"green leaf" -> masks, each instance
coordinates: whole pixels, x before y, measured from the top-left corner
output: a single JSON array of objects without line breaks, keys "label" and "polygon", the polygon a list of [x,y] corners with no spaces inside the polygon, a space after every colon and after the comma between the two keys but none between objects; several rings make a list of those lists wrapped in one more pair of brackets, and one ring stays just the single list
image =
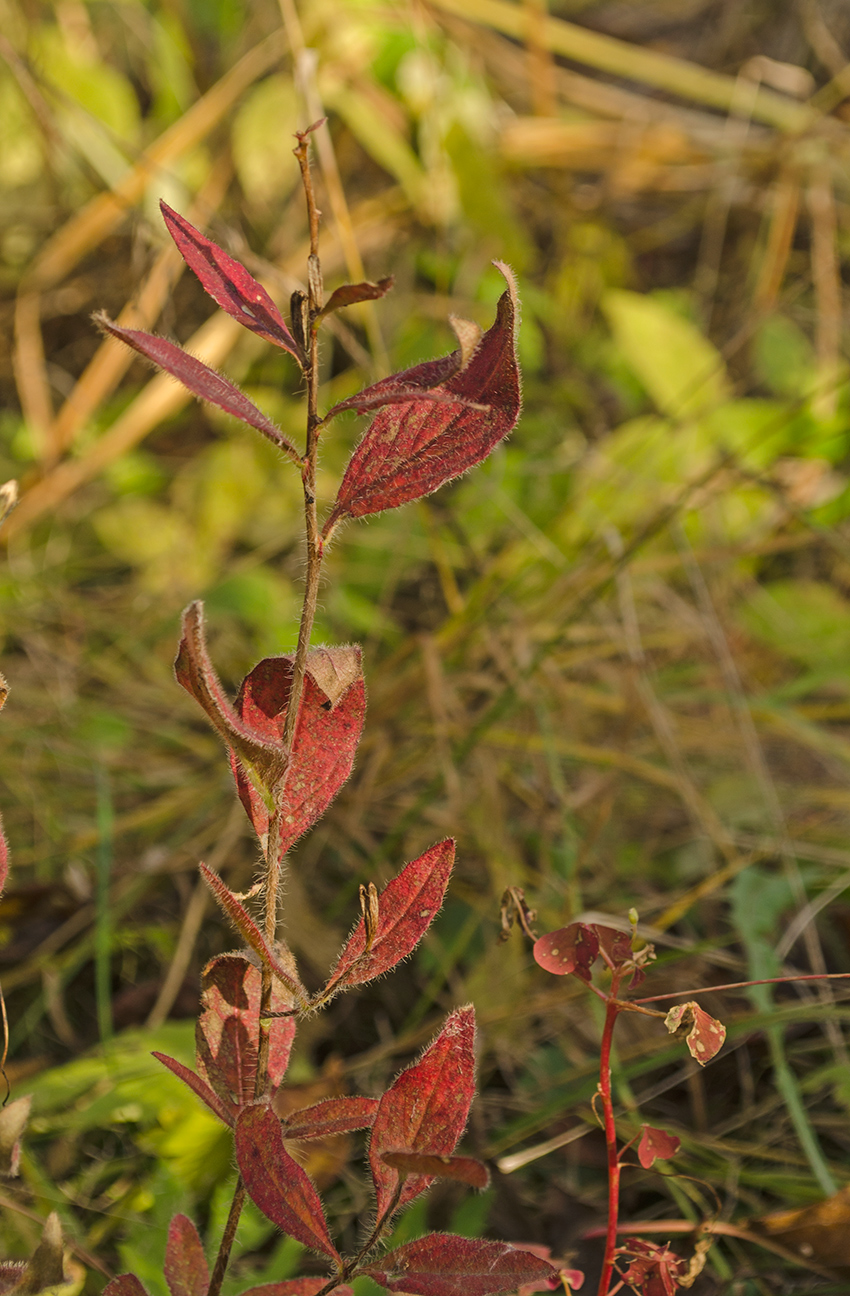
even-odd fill
[{"label": "green leaf", "polygon": [[255,86],[245,97],[234,118],[231,133],[234,164],[242,188],[249,201],[265,205],[278,203],[288,196],[298,182],[299,167],[293,153],[294,142],[293,135],[298,123],[296,92],[291,78],[282,74],[274,74]]}]

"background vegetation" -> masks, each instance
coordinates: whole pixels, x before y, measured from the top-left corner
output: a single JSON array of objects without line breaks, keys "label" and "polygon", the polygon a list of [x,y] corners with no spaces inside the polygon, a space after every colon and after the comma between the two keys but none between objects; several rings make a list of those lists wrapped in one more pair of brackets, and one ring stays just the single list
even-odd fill
[{"label": "background vegetation", "polygon": [[[293,1106],[336,1091],[371,1092],[417,1050],[450,1005],[473,999],[481,1021],[480,1095],[466,1145],[507,1170],[481,1198],[441,1189],[401,1223],[407,1237],[430,1224],[544,1243],[592,1268],[593,1244],[579,1242],[604,1212],[604,1147],[591,1110],[600,1026],[591,1003],[537,969],[518,933],[497,944],[503,890],[522,886],[544,931],[591,911],[622,916],[633,903],[659,951],[654,992],[793,971],[850,969],[850,454],[843,265],[850,251],[850,13],[838,0],[638,0],[504,0],[313,0],[296,14],[293,0],[0,0],[0,276],[4,288],[0,478],[18,477],[25,497],[4,530],[2,668],[13,690],[0,727],[0,798],[15,871],[0,908],[0,968],[10,1021],[12,1090],[35,1095],[21,1178],[0,1190],[2,1248],[12,1258],[32,1251],[40,1218],[56,1207],[80,1257],[113,1272],[132,1267],[158,1296],[167,1219],[179,1206],[211,1234],[220,1229],[232,1173],[225,1133],[148,1053],[191,1054],[199,967],[228,940],[195,872],[202,857],[236,888],[251,884],[257,854],[217,741],[170,675],[182,605],[205,598],[215,660],[231,687],[261,655],[293,647],[301,567],[299,483],[270,447],[98,336],[87,316],[95,308],[174,336],[234,378],[296,438],[303,422],[295,365],[216,314],[168,241],[155,205],[162,196],[250,266],[283,303],[304,270],[306,229],[291,132],[327,111],[334,148],[319,159],[326,278],[397,276],[392,297],[346,316],[323,355],[326,406],[381,373],[450,349],[449,311],[488,322],[499,287],[492,256],[514,264],[524,297],[525,412],[517,431],[481,470],[422,504],[347,530],[332,549],[316,641],[364,643],[370,707],[357,772],[324,822],[293,851],[286,887],[286,937],[318,982],[353,919],[359,882],[386,876],[444,834],[457,835],[459,864],[447,906],[415,960],[369,993],[366,1018],[344,1000],[299,1038]],[[805,1269],[807,1260],[850,1271],[847,1193],[834,1199],[837,1227],[754,1223],[770,1212],[803,1208],[850,1186],[844,992],[776,993],[706,999],[730,1031],[724,1054],[703,1077],[652,1023],[623,1022],[617,1078],[624,1130],[650,1119],[681,1136],[684,1155],[671,1167],[626,1176],[624,1218],[721,1216],[770,1237],[802,1263],[732,1238],[716,1245],[697,1292],[846,1291]],[[329,1190],[337,1226],[354,1232],[362,1198],[355,1148],[343,1138],[312,1152],[308,1168]],[[298,1250],[247,1213],[231,1292],[293,1272]],[[328,494],[360,431],[353,416],[328,437],[323,463]]]}]

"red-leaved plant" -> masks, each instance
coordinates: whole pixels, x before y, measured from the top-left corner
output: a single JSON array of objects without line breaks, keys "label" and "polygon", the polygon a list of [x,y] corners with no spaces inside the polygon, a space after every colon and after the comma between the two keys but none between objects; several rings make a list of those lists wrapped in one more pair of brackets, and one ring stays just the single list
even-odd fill
[{"label": "red-leaved plant", "polygon": [[[361,916],[322,988],[310,995],[278,930],[279,881],[286,852],[323,814],[351,772],[366,713],[360,648],[310,646],[324,546],[340,523],[417,500],[484,459],[515,425],[520,411],[520,382],[516,356],[517,296],[512,272],[497,262],[507,284],[487,333],[469,321],[452,319],[459,347],[449,355],[386,378],[320,416],[318,408],[318,330],[331,311],[386,294],[393,281],[343,285],[325,302],[318,250],[318,219],[308,158],[310,128],[296,136],[311,230],[307,293],[292,294],[289,325],[267,292],[245,268],[163,203],[165,224],[185,260],[216,304],[254,333],[290,353],[302,368],[307,394],[306,444],[303,454],[235,385],[170,341],[98,318],[99,327],[157,364],[195,393],[265,434],[300,471],[303,483],[307,560],[303,609],[295,654],[264,659],[248,674],[232,702],[222,688],[206,649],[202,606],[195,602],[186,610],[175,669],[178,682],[194,697],[226,744],[240,800],[257,834],[265,861],[261,924],[216,874],[200,865],[211,892],[248,948],[214,958],[203,973],[195,1071],[164,1055],[156,1054],[233,1133],[239,1177],[211,1275],[196,1229],[183,1214],[172,1219],[164,1275],[172,1296],[219,1296],[246,1193],[273,1224],[326,1261],[327,1276],[300,1277],[253,1290],[266,1296],[323,1296],[366,1274],[388,1290],[434,1296],[477,1296],[560,1283],[559,1271],[539,1254],[505,1243],[435,1233],[382,1254],[382,1244],[398,1211],[443,1176],[484,1188],[489,1178],[483,1162],[455,1154],[474,1096],[474,1009],[465,1005],[451,1014],[432,1043],[380,1098],[338,1096],[292,1113],[279,1098],[298,1021],[340,994],[387,972],[413,951],[441,907],[453,865],[454,842],[442,841],[405,866],[383,891],[361,886]],[[333,1240],[317,1189],[287,1144],[360,1129],[371,1129],[368,1160],[375,1194],[374,1224],[356,1255],[342,1255]],[[335,414],[347,409],[376,413],[353,455],[325,521],[319,526],[315,482],[319,438]],[[105,1296],[143,1296],[138,1278],[125,1273],[108,1284]]]}]

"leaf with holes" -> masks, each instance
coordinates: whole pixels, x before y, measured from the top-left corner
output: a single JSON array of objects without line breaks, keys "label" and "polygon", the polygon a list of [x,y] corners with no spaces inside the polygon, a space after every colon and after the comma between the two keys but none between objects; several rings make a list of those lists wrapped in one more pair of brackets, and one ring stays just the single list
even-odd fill
[{"label": "leaf with holes", "polygon": [[[326,537],[343,518],[367,516],[424,497],[486,458],[515,425],[521,406],[519,373],[516,357],[517,292],[513,274],[503,263],[496,263],[509,285],[499,301],[495,323],[482,338],[463,368],[463,351],[384,380],[388,393],[400,387],[439,388],[442,393],[459,398],[458,406],[422,400],[384,407],[375,417],[352,456],[323,532]],[[485,410],[468,408],[469,401],[489,407]]]},{"label": "leaf with holes", "polygon": [[195,1225],[184,1214],[178,1214],[172,1218],[169,1226],[164,1267],[164,1274],[171,1296],[206,1296],[210,1276],[202,1244]]},{"label": "leaf with holes", "polygon": [[379,1103],[377,1099],[366,1097],[342,1097],[328,1099],[292,1113],[282,1121],[284,1138],[295,1140],[321,1138],[371,1127],[374,1123]]},{"label": "leaf with holes", "polygon": [[667,1160],[678,1154],[681,1144],[679,1138],[659,1129],[644,1124],[638,1146],[638,1157],[641,1165],[646,1169],[650,1168],[656,1159]]},{"label": "leaf with holes", "polygon": [[[399,1182],[399,1173],[384,1162],[384,1154],[395,1151],[416,1152],[445,1156],[453,1153],[465,1127],[474,1094],[474,1055],[475,1021],[472,1005],[452,1012],[440,1033],[416,1063],[401,1073],[380,1100],[370,1140],[369,1159],[377,1196],[377,1212],[380,1217],[388,1208]],[[416,1174],[408,1177],[401,1191],[398,1207],[404,1206],[430,1186],[433,1176]]]},{"label": "leaf with holes", "polygon": [[442,905],[455,857],[455,842],[448,839],[432,847],[417,859],[407,864],[378,896],[378,921],[369,944],[367,939],[365,918],[361,918],[340,955],[338,962],[320,998],[329,997],[344,987],[361,984],[383,974],[411,953],[427,930]]},{"label": "leaf with holes", "polygon": [[249,1195],[260,1210],[285,1233],[313,1250],[322,1252],[338,1262],[340,1257],[330,1238],[320,1199],[313,1184],[305,1172],[286,1150],[279,1120],[267,1105],[257,1105],[244,1109],[237,1120],[235,1143],[237,1163]]},{"label": "leaf with holes", "polygon": [[277,307],[265,289],[240,263],[202,234],[182,216],[161,201],[160,208],[170,234],[187,265],[192,269],[207,294],[228,314],[257,335],[287,351],[301,362],[303,358]]},{"label": "leaf with holes", "polygon": [[718,1020],[713,1018],[695,1002],[690,1001],[683,1004],[677,1005],[669,1011],[665,1019],[665,1024],[669,1032],[678,1038],[685,1037],[689,1051],[701,1066],[713,1059],[722,1047],[726,1036],[725,1026]]},{"label": "leaf with holes", "polygon": [[491,1296],[496,1293],[514,1291],[525,1284],[552,1279],[554,1287],[559,1284],[558,1271],[543,1258],[505,1243],[438,1233],[415,1240],[392,1251],[363,1271],[389,1291],[409,1293],[413,1296]]},{"label": "leaf with holes", "polygon": [[294,446],[268,416],[263,413],[236,385],[173,342],[156,335],[118,325],[102,312],[98,312],[93,317],[99,328],[131,348],[176,379],[201,400],[212,404],[259,431],[296,463],[301,463],[301,457]]},{"label": "leaf with holes", "polygon": [[480,1190],[486,1189],[490,1182],[490,1174],[485,1164],[478,1159],[460,1156],[439,1156],[431,1154],[408,1152],[388,1152],[383,1155],[384,1163],[405,1175],[416,1174],[458,1181]]},{"label": "leaf with holes", "polygon": [[544,969],[556,975],[574,974],[589,983],[591,977],[590,970],[599,952],[599,937],[594,927],[580,923],[575,923],[541,937],[533,945],[534,960]]}]

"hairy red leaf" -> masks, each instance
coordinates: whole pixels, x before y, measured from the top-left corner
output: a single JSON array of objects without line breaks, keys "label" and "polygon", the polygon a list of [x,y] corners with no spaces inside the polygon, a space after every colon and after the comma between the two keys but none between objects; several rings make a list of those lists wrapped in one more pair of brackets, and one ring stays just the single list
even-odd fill
[{"label": "hairy red leaf", "polygon": [[160,207],[168,230],[183,258],[196,275],[205,291],[223,310],[249,330],[289,352],[301,362],[303,358],[277,307],[265,289],[240,263],[202,234],[183,217],[161,200]]},{"label": "hairy red leaf", "polygon": [[374,1123],[379,1104],[377,1099],[366,1097],[342,1097],[328,1099],[291,1113],[283,1122],[283,1133],[285,1138],[293,1140],[319,1138],[371,1127]]},{"label": "hairy red leaf", "polygon": [[330,1238],[318,1193],[306,1173],[286,1150],[279,1120],[268,1106],[258,1105],[244,1109],[237,1120],[235,1142],[237,1162],[248,1192],[259,1209],[282,1230],[311,1249],[325,1253],[335,1260],[341,1259]]},{"label": "hairy red leaf", "polygon": [[[263,1284],[248,1289],[240,1296],[314,1296],[327,1285],[327,1278],[319,1276],[289,1279],[271,1283]],[[353,1290],[347,1284],[341,1284],[333,1289],[334,1296],[353,1296]]]},{"label": "hairy red leaf", "polygon": [[442,905],[455,857],[454,839],[448,839],[432,847],[417,859],[407,864],[378,896],[378,923],[368,944],[365,919],[361,918],[341,953],[336,966],[320,999],[324,999],[342,988],[363,983],[383,974],[411,953],[430,925]]},{"label": "hairy red leaf", "polygon": [[430,1154],[406,1152],[389,1152],[382,1155],[385,1163],[403,1174],[424,1174],[436,1178],[452,1179],[481,1190],[486,1189],[490,1182],[490,1174],[485,1164],[478,1159],[460,1156],[439,1156]]},{"label": "hairy red leaf", "polygon": [[[202,975],[202,1007],[196,1024],[197,1068],[229,1109],[253,1101],[257,1062],[262,977],[260,971],[242,954],[232,953],[218,956],[207,965]],[[268,1073],[272,1088],[276,1089],[284,1078],[296,1030],[295,1018],[277,1016],[270,1022]],[[272,988],[271,1010],[275,1013],[285,1013],[291,1006],[291,998],[276,981]]]},{"label": "hairy red leaf", "polygon": [[223,1097],[215,1092],[201,1077],[176,1059],[154,1050],[152,1055],[181,1080],[203,1101],[214,1114],[226,1124],[233,1127],[236,1115],[236,1106],[230,1101],[229,1094]]},{"label": "hairy red leaf", "polygon": [[200,399],[214,405],[258,430],[297,463],[301,463],[301,457],[294,446],[277,426],[234,384],[175,343],[153,334],[120,326],[100,311],[93,317],[101,329],[127,345],[175,378]]},{"label": "hairy red leaf", "polygon": [[196,1228],[190,1219],[181,1213],[172,1218],[169,1227],[164,1266],[164,1275],[172,1296],[205,1296],[209,1285],[210,1275],[202,1244]]},{"label": "hairy red leaf", "polygon": [[669,1032],[677,1037],[685,1036],[689,1051],[696,1060],[702,1066],[715,1057],[722,1047],[726,1036],[725,1026],[718,1020],[713,1018],[695,1002],[691,1001],[672,1007],[665,1019],[665,1024]]},{"label": "hairy red leaf", "polygon": [[290,693],[293,664],[292,656],[271,657],[260,662],[243,681],[234,707],[227,700],[210,661],[205,643],[202,604],[195,602],[183,614],[183,633],[175,665],[176,680],[197,700],[229,747],[239,796],[265,848],[267,841],[270,806],[276,804],[282,812],[281,855],[322,815],[350,774],[365,717],[365,692],[359,648],[353,646],[310,650],[290,757],[287,762],[282,740]]},{"label": "hairy red leaf", "polygon": [[557,975],[575,974],[588,983],[591,979],[590,970],[599,952],[599,938],[594,927],[580,923],[573,923],[566,927],[540,937],[533,946],[533,955],[536,962],[545,970]]},{"label": "hairy red leaf", "polygon": [[376,1281],[390,1291],[408,1293],[418,1296],[486,1296],[505,1291],[512,1291],[529,1282],[554,1279],[553,1286],[559,1284],[558,1271],[544,1259],[505,1243],[437,1233],[416,1240],[387,1253],[378,1263],[363,1270]]},{"label": "hairy red leaf", "polygon": [[[384,1162],[384,1154],[395,1151],[418,1152],[443,1156],[452,1154],[465,1128],[474,1093],[474,1049],[475,1023],[473,1006],[467,1006],[451,1013],[440,1033],[415,1064],[403,1071],[380,1100],[370,1141],[369,1161],[377,1196],[377,1213],[380,1218],[388,1208],[399,1181],[399,1173]],[[430,1186],[433,1176],[416,1174],[407,1177],[397,1206],[404,1206]]]},{"label": "hairy red leaf", "polygon": [[128,1273],[117,1276],[109,1281],[104,1288],[103,1296],[148,1296],[146,1289],[134,1274]]},{"label": "hairy red leaf", "polygon": [[302,1006],[306,1005],[307,995],[293,967],[286,969],[269,947],[259,928],[245,908],[218,876],[202,863],[198,866],[202,876],[215,899],[261,962],[288,991],[292,997],[292,1002]]},{"label": "hairy red leaf", "polygon": [[650,1168],[655,1159],[668,1160],[677,1154],[681,1146],[680,1139],[659,1129],[644,1124],[638,1146],[638,1155],[640,1163],[644,1168]]},{"label": "hairy red leaf", "polygon": [[518,1289],[517,1296],[531,1296],[535,1292],[556,1290],[560,1287],[564,1287],[568,1296],[573,1291],[577,1291],[583,1286],[585,1277],[584,1272],[560,1265],[558,1259],[552,1259],[552,1248],[542,1244],[514,1242],[513,1245],[553,1264],[556,1268],[557,1278],[549,1277],[522,1284]]},{"label": "hairy red leaf", "polygon": [[[509,286],[499,301],[495,323],[481,340],[468,363],[463,367],[464,340],[459,352],[397,375],[361,393],[361,401],[381,390],[391,393],[401,388],[440,389],[464,403],[455,406],[418,399],[404,405],[388,405],[377,414],[352,456],[323,532],[326,537],[342,518],[364,516],[419,499],[486,458],[515,425],[521,406],[519,375],[515,347],[517,300],[515,279],[507,266],[497,263]],[[467,407],[469,401],[490,407],[487,411]]]},{"label": "hairy red leaf", "polygon": [[335,311],[361,302],[379,299],[388,293],[393,286],[394,280],[392,275],[375,283],[369,282],[363,282],[355,284],[345,284],[336,289],[322,309],[316,319],[322,318]]}]

